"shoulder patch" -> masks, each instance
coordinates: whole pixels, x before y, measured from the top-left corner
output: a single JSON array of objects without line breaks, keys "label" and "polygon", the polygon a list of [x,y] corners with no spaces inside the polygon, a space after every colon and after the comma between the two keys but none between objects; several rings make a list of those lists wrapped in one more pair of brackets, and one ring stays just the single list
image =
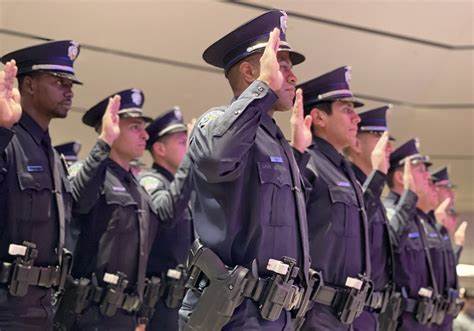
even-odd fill
[{"label": "shoulder patch", "polygon": [[221,111],[215,110],[207,113],[202,116],[198,124],[199,128],[203,128],[211,121],[217,118],[223,112]]},{"label": "shoulder patch", "polygon": [[83,165],[83,161],[78,161],[69,166],[67,170],[68,170],[69,177],[71,178],[75,177],[82,166]]},{"label": "shoulder patch", "polygon": [[143,176],[145,177],[141,177],[139,181],[140,185],[149,193],[156,189],[160,184],[160,180],[157,178],[153,176]]}]

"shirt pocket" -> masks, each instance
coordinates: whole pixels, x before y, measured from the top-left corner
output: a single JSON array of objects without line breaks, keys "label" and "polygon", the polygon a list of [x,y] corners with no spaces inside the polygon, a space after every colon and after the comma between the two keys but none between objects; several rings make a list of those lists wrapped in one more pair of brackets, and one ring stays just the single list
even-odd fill
[{"label": "shirt pocket", "polygon": [[115,232],[123,234],[132,232],[137,230],[138,219],[137,214],[139,209],[138,205],[131,195],[126,191],[124,187],[119,189],[112,187],[104,189],[104,196],[106,204],[108,205],[111,211],[108,222],[107,231]]},{"label": "shirt pocket", "polygon": [[[269,203],[265,203],[261,206],[269,206],[270,214],[269,224],[273,226],[289,226],[295,222],[295,215],[296,209],[295,202],[292,190],[292,184],[290,171],[285,166],[283,163],[259,162],[257,163],[259,179],[261,186],[261,199],[269,199]],[[264,213],[268,215],[268,211]]]},{"label": "shirt pocket", "polygon": [[[403,269],[405,269],[407,273],[415,273],[420,272],[424,270],[426,265],[425,254],[419,231],[412,230],[407,233],[404,246],[403,251],[402,261],[401,261]],[[414,274],[413,277],[417,278]]]},{"label": "shirt pocket", "polygon": [[352,187],[330,186],[329,189],[329,194],[331,202],[331,215],[332,229],[336,234],[348,237],[353,237],[360,236],[361,224],[360,213],[355,193]]},{"label": "shirt pocket", "polygon": [[48,172],[29,173],[23,172],[17,174],[20,193],[20,196],[16,199],[14,207],[20,221],[37,223],[50,221],[51,211],[52,192],[51,179]]}]

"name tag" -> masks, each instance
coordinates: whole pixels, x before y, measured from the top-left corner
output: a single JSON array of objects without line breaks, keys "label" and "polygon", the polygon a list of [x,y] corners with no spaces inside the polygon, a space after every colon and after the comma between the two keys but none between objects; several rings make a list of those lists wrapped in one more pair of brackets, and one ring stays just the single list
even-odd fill
[{"label": "name tag", "polygon": [[433,232],[431,232],[430,234],[429,232],[429,237],[433,238],[437,237],[437,233]]},{"label": "name tag", "polygon": [[125,187],[117,186],[113,186],[112,189],[113,191],[118,192],[124,192],[126,191]]},{"label": "name tag", "polygon": [[272,163],[283,163],[283,160],[281,156],[270,156],[270,159]]},{"label": "name tag", "polygon": [[408,237],[412,239],[416,238],[419,238],[420,235],[419,232],[411,232],[413,233],[409,233],[408,236]]},{"label": "name tag", "polygon": [[341,181],[343,182],[339,182],[338,181],[337,186],[344,187],[351,187],[351,184],[349,182],[345,182]]},{"label": "name tag", "polygon": [[30,173],[43,172],[44,170],[43,166],[39,165],[28,165],[27,167],[27,171]]}]

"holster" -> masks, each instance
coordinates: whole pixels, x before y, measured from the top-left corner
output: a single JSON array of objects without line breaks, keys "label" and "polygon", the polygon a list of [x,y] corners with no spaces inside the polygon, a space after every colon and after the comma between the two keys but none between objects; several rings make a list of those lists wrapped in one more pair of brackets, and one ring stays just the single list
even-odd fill
[{"label": "holster", "polygon": [[69,276],[64,287],[64,292],[59,301],[56,313],[54,317],[54,329],[60,331],[69,330],[73,325],[77,315],[82,314],[83,312],[89,305],[93,291],[89,279],[83,278],[76,280]]},{"label": "holster", "polygon": [[313,269],[309,269],[308,283],[303,295],[301,302],[296,311],[293,315],[293,323],[295,331],[299,331],[304,323],[306,314],[312,307],[313,298],[316,296],[319,290],[324,284],[322,273],[314,270]]},{"label": "holster", "polygon": [[448,303],[447,314],[451,316],[456,317],[462,309],[464,305],[464,301],[460,298],[459,293],[460,292],[456,289],[450,288],[448,291]]},{"label": "holster", "polygon": [[370,280],[364,275],[360,275],[359,278],[363,283],[362,287],[359,290],[354,288],[350,288],[347,292],[345,298],[335,307],[339,320],[344,324],[352,324],[355,319],[361,314],[365,306],[366,301],[371,292],[372,288],[372,284]]},{"label": "holster", "polygon": [[220,331],[231,318],[235,310],[242,302],[244,298],[242,294],[246,280],[246,276],[249,270],[240,266],[235,267],[233,270],[229,271],[216,254],[196,241],[192,247],[188,262],[188,266],[189,278],[185,287],[200,292],[200,296],[199,301],[189,319],[184,326],[183,331]]},{"label": "holster", "polygon": [[138,314],[141,318],[142,317],[149,319],[152,317],[155,310],[155,307],[160,297],[160,292],[162,287],[162,283],[160,278],[156,277],[152,277],[151,279],[147,279],[145,283],[144,295],[143,296],[143,301]]},{"label": "holster", "polygon": [[425,298],[421,298],[418,302],[415,314],[415,318],[420,324],[425,325],[429,324],[432,320],[435,310],[435,303],[433,299]]},{"label": "holster", "polygon": [[[178,265],[175,269],[169,270],[165,278],[164,295],[164,301],[166,306],[171,309],[175,309],[180,307],[186,291],[186,287],[187,275],[186,268],[182,265]],[[179,274],[179,277],[171,277],[170,271]]]},{"label": "holster", "polygon": [[398,323],[398,319],[402,313],[402,296],[400,292],[393,291],[385,310],[379,316],[380,330],[393,331],[397,330]]}]

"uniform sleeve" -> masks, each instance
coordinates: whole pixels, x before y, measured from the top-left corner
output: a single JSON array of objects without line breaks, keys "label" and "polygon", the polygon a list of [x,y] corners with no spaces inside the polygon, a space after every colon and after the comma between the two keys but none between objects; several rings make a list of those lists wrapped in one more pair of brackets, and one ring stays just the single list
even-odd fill
[{"label": "uniform sleeve", "polygon": [[0,127],[0,183],[4,183],[3,182],[7,174],[7,160],[6,149],[14,135],[14,132],[11,130],[6,128]]},{"label": "uniform sleeve", "polygon": [[409,223],[411,219],[415,218],[416,210],[416,206],[418,199],[417,195],[413,191],[409,190],[405,190],[399,201],[395,207],[387,207],[387,217],[389,220],[391,226],[397,236],[401,235]]},{"label": "uniform sleeve", "polygon": [[374,171],[368,176],[363,184],[362,188],[364,196],[364,200],[367,213],[370,216],[377,212],[378,205],[375,201],[379,201],[384,187],[386,182],[386,175],[381,172],[377,170]]},{"label": "uniform sleeve", "polygon": [[453,252],[456,259],[456,264],[459,264],[461,256],[461,254],[463,250],[463,246],[457,245],[458,244],[453,244]]},{"label": "uniform sleeve", "polygon": [[165,225],[171,227],[175,225],[178,220],[182,219],[183,215],[185,212],[189,201],[192,189],[191,180],[191,162],[188,154],[186,154],[174,178],[169,187],[159,179],[153,176],[145,176],[140,179],[140,183],[147,191],[151,197],[154,207],[155,207],[160,220]]},{"label": "uniform sleeve", "polygon": [[259,126],[262,112],[269,111],[278,98],[265,82],[256,80],[252,83],[237,100],[224,110],[211,111],[203,115],[194,129],[189,148],[191,160],[193,161],[196,173],[207,181],[212,183],[232,181],[241,174],[248,152],[255,142],[256,132]]},{"label": "uniform sleeve", "polygon": [[104,161],[108,158],[110,151],[110,146],[105,142],[99,139],[88,156],[72,179],[72,187],[74,202],[73,210],[77,213],[84,214],[90,211],[93,206],[100,195],[100,191],[106,171],[106,164]]}]

